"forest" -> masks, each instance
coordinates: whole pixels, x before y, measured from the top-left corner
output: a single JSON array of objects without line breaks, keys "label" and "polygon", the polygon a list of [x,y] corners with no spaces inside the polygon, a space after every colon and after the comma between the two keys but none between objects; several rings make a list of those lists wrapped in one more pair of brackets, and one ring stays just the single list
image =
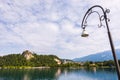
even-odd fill
[{"label": "forest", "polygon": [[50,66],[57,66],[58,65],[56,61],[54,60],[55,58],[60,60],[57,56],[53,55],[41,55],[33,54],[34,58],[32,58],[28,60],[22,55],[20,54],[11,54],[4,56],[0,57],[0,67],[5,67],[10,66],[8,67],[13,66],[17,66],[15,67],[23,66],[38,67],[43,66],[47,66],[45,67]]}]

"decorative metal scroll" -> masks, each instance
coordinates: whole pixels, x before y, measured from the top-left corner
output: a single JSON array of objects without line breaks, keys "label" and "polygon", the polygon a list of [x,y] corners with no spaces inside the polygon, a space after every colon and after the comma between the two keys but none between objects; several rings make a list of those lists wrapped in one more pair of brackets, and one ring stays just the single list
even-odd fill
[{"label": "decorative metal scroll", "polygon": [[93,11],[92,8],[91,8],[86,14],[84,17],[82,24],[82,28],[84,28],[88,25],[87,22],[88,17],[93,13],[96,13],[98,15],[99,21],[98,27],[100,28],[101,27],[105,27],[105,25],[103,25],[103,21],[106,19],[109,23],[110,19],[106,17],[106,13],[110,13],[110,10],[108,9],[105,10],[102,15],[97,11]]}]

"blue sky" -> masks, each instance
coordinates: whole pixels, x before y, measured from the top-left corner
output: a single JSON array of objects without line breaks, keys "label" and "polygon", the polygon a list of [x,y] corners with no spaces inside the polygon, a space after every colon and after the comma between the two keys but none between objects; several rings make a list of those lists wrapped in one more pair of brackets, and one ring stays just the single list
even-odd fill
[{"label": "blue sky", "polygon": [[80,27],[82,19],[86,11],[92,6],[97,4],[109,9],[110,9],[111,13],[107,15],[110,19],[110,20],[109,24],[112,35],[116,49],[120,48],[120,36],[119,38],[120,32],[120,20],[119,22],[120,17],[119,12],[120,14],[120,0],[0,0],[0,55],[5,55],[13,53],[21,53],[25,50],[29,50],[33,52],[35,52],[39,54],[52,54],[56,55],[61,58],[66,58],[71,59],[88,55],[107,50],[110,50],[109,42],[107,36],[106,28],[102,27],[103,28],[98,28],[97,26],[99,21],[97,16],[96,15],[92,15],[90,16],[88,24],[90,25],[87,29],[90,35],[88,38],[83,38],[80,36],[82,31],[81,27]]}]

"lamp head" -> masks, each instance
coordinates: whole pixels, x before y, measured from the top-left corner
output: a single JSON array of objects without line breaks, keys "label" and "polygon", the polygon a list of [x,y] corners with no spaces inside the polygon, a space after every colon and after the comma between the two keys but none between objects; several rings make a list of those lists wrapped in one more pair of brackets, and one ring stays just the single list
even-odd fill
[{"label": "lamp head", "polygon": [[81,35],[83,37],[88,37],[89,36],[88,31],[87,33],[85,29],[83,29],[83,31]]}]

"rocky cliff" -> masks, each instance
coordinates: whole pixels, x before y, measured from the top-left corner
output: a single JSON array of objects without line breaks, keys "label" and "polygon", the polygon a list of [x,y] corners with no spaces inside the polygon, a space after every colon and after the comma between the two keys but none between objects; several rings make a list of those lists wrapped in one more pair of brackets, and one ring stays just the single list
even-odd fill
[{"label": "rocky cliff", "polygon": [[23,51],[22,55],[28,60],[32,58],[34,58],[33,53],[28,50],[24,51]]}]

